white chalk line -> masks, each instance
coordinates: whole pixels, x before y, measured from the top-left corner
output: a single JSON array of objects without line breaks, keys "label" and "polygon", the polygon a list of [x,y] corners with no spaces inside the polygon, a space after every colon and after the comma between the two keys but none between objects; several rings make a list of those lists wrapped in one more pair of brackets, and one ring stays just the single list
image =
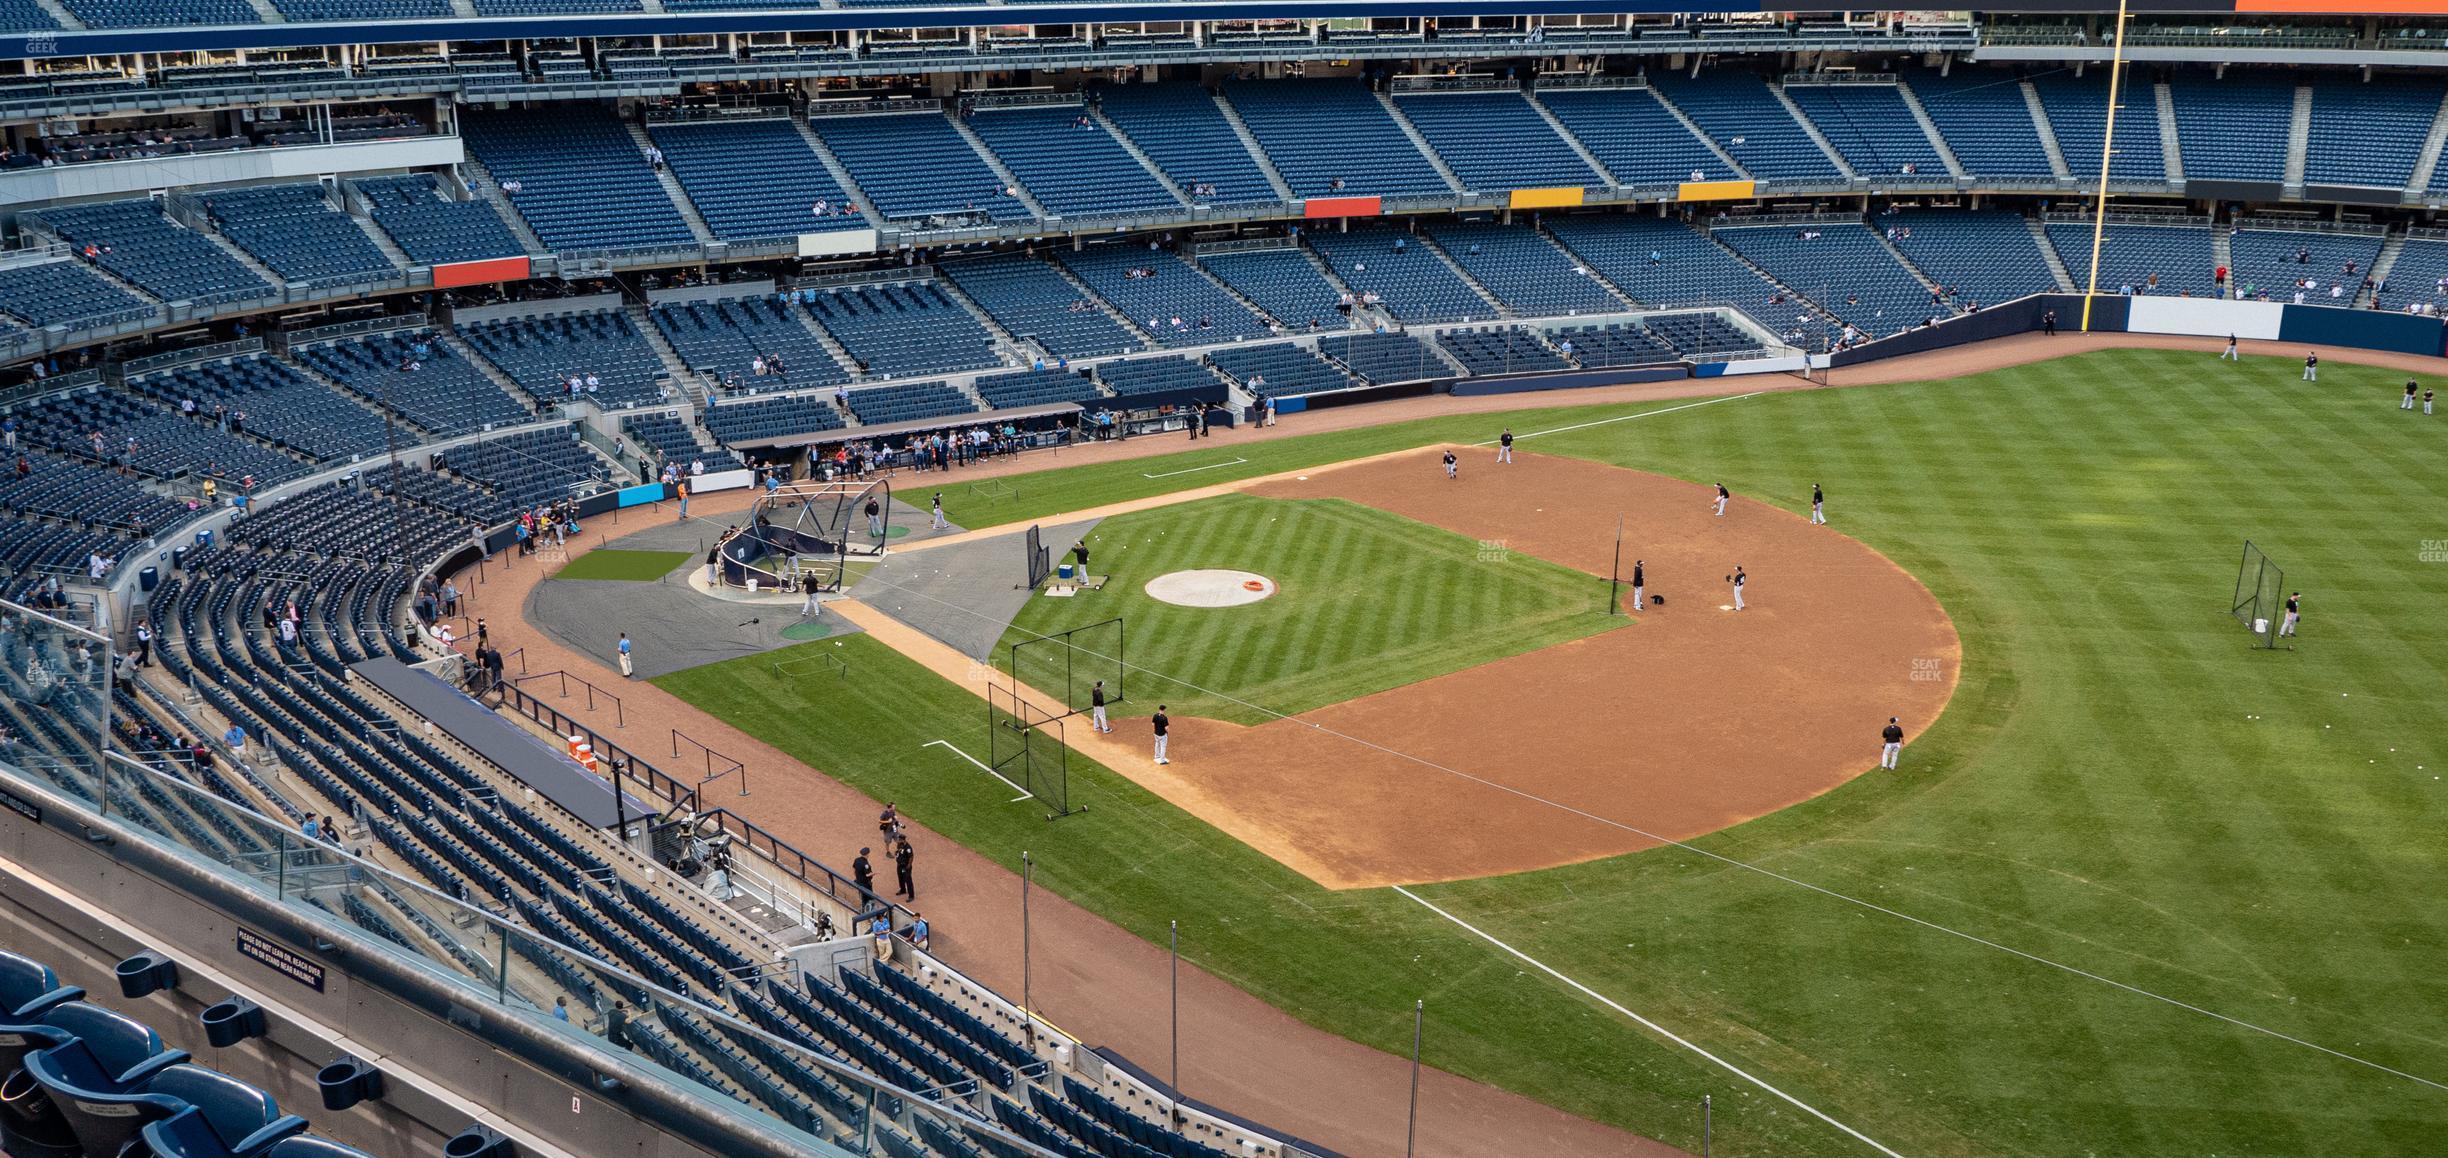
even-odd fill
[{"label": "white chalk line", "polygon": [[921,746],[942,746],[1021,793],[1010,802],[1018,802],[1033,799],[1033,794],[1002,775],[994,769],[978,761],[956,746],[942,740],[932,740]]},{"label": "white chalk line", "polygon": [[[1555,428],[1515,435],[1516,440],[1559,434],[1718,404],[1764,396],[1768,391],[1756,391],[1748,393],[1714,398]],[[1499,439],[1485,439],[1468,445],[1480,447],[1498,444]]]},{"label": "white chalk line", "polygon": [[1896,1152],[1860,1131],[1801,1100],[1576,980],[1399,886],[1393,886],[1394,890],[1488,943],[1655,1033],[1892,1158],[1902,1158]]},{"label": "white chalk line", "polygon": [[1160,479],[1202,471],[1244,464],[1250,461],[1245,457],[1237,457],[1229,461],[1213,463],[1189,468],[1154,474],[1143,473],[1141,477],[1149,479]]}]

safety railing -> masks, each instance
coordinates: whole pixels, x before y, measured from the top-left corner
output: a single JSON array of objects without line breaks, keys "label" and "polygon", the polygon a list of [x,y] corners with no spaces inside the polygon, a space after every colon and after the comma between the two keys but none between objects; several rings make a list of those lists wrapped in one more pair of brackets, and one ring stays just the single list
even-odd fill
[{"label": "safety railing", "polygon": [[873,893],[750,821],[724,808],[699,815],[697,824],[701,830],[709,824],[787,876],[856,911],[862,925],[880,911],[890,911],[898,928],[913,914],[899,904]]},{"label": "safety railing", "polygon": [[701,765],[705,775],[699,781],[701,786],[730,775],[738,775],[740,787],[738,795],[744,797],[750,794],[746,767],[741,761],[725,755],[688,736],[676,729],[671,729],[672,755],[676,760],[684,755],[684,744],[687,750],[697,754],[692,758]]},{"label": "safety railing", "polygon": [[517,686],[516,681],[506,681],[499,686],[500,707],[525,716],[561,736],[577,735],[584,738],[603,760],[617,762],[621,776],[634,781],[676,809],[695,810],[700,800],[695,788],[669,775],[620,746],[583,722],[570,717]]},{"label": "safety railing", "polygon": [[615,728],[625,728],[625,714],[621,698],[602,689],[586,679],[563,670],[521,676],[514,683],[522,684],[528,680],[557,680],[558,698],[565,700],[570,698],[570,684],[576,683],[584,694],[588,713],[599,711],[601,703],[609,703],[615,715]]}]

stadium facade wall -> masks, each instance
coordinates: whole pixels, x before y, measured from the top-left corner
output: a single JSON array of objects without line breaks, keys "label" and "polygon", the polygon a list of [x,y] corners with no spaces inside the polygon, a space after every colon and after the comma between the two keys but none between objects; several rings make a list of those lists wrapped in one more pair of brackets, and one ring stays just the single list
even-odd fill
[{"label": "stadium facade wall", "polygon": [[324,174],[455,166],[465,161],[464,143],[457,136],[425,136],[406,139],[250,149],[123,161],[107,161],[0,171],[0,205],[33,205],[55,200],[143,194],[156,189],[284,179],[313,179]]},{"label": "stadium facade wall", "polygon": [[2129,305],[2127,331],[2137,333],[2224,336],[2261,340],[2278,340],[2281,336],[2281,318],[2290,309],[2284,303],[2172,297],[2137,297]]},{"label": "stadium facade wall", "polygon": [[[2103,294],[2092,300],[2091,331],[2185,335],[2212,338],[2236,337],[2435,356],[2448,356],[2448,321],[2439,317],[2340,307],[2144,296],[2132,298]],[[2081,327],[2083,297],[2074,293],[2029,296],[1829,356],[1829,364],[1838,368],[2040,330],[2045,313],[2054,310],[2060,332],[2072,332]]]}]

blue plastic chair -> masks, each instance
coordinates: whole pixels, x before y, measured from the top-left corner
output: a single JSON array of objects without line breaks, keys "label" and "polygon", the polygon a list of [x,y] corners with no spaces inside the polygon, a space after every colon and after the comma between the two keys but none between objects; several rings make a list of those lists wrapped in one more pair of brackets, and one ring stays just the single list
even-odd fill
[{"label": "blue plastic chair", "polygon": [[164,1071],[146,1088],[147,1097],[178,1100],[184,1107],[142,1128],[144,1141],[159,1158],[259,1158],[280,1141],[304,1133],[308,1124],[302,1117],[282,1113],[269,1093],[225,1073],[189,1064]]}]

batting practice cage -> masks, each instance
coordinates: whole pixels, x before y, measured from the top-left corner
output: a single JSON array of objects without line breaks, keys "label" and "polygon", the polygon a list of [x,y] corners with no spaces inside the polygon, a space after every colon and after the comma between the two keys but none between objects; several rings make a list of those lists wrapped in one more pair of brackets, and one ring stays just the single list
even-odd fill
[{"label": "batting practice cage", "polygon": [[1064,720],[1070,713],[1033,704],[1012,687],[990,686],[987,690],[990,771],[1027,794],[1049,809],[1045,818],[1050,821],[1073,813],[1067,798],[1068,749],[1064,740]]},{"label": "batting practice cage", "polygon": [[[719,547],[719,578],[726,586],[792,591],[811,578],[820,590],[840,591],[851,561],[880,559],[885,553],[892,511],[890,482],[823,482],[802,480],[760,495],[752,501],[748,525],[726,534]],[[873,516],[866,513],[870,502],[877,508]]]},{"label": "batting practice cage", "polygon": [[2253,633],[2255,648],[2277,648],[2285,596],[2283,570],[2251,541],[2247,540],[2244,545],[2230,613]]},{"label": "batting practice cage", "polygon": [[1034,689],[1053,702],[1047,706],[1065,715],[1089,712],[1096,683],[1103,680],[1106,704],[1115,705],[1125,701],[1125,620],[1116,618],[1015,643],[1009,648],[1008,672],[1018,684]]}]

